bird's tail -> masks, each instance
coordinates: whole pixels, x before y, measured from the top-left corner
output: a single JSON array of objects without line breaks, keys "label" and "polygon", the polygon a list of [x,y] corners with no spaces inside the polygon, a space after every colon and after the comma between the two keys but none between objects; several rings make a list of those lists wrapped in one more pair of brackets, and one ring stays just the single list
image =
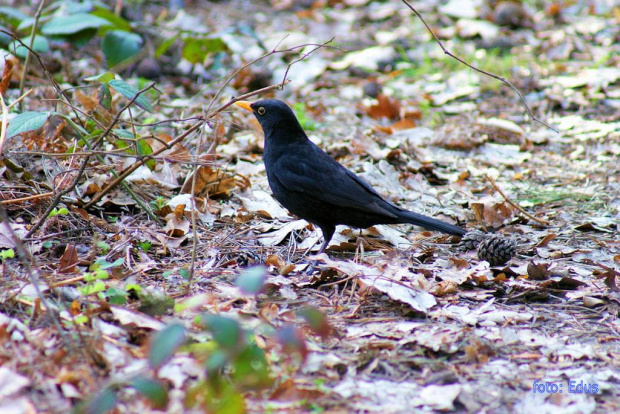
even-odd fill
[{"label": "bird's tail", "polygon": [[462,236],[467,233],[467,231],[454,225],[420,214],[405,210],[401,210],[399,213],[399,218],[404,222],[417,225],[429,230],[439,231],[451,235]]}]

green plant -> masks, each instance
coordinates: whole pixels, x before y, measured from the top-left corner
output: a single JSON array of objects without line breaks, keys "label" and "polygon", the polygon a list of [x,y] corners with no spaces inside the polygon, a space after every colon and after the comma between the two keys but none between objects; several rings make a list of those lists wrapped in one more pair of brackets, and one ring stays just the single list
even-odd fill
[{"label": "green plant", "polygon": [[139,248],[145,252],[146,252],[151,248],[152,244],[150,241],[139,241],[137,244]]},{"label": "green plant", "polygon": [[[123,264],[124,260],[122,259],[118,259],[112,263],[106,261],[105,258],[100,258],[88,268],[90,271],[83,274],[83,279],[87,284],[77,288],[83,296],[87,296],[100,293],[104,291],[106,287],[102,280],[109,279],[109,272],[106,270],[119,266]],[[101,299],[106,299],[104,294],[98,297]]]},{"label": "green plant", "polygon": [[306,105],[302,102],[298,102],[291,106],[300,124],[304,130],[312,131],[317,129],[317,123],[308,116],[307,111]]},{"label": "green plant", "polygon": [[68,209],[63,207],[64,208],[55,208],[51,210],[48,216],[50,218],[54,217],[58,215],[68,215],[69,212]]},{"label": "green plant", "polygon": [[159,195],[156,199],[151,201],[152,208],[156,211],[159,210],[167,205],[167,201],[164,197],[160,196]]},{"label": "green plant", "polygon": [[13,249],[7,249],[0,251],[0,260],[3,262],[8,259],[14,258],[15,254]]}]

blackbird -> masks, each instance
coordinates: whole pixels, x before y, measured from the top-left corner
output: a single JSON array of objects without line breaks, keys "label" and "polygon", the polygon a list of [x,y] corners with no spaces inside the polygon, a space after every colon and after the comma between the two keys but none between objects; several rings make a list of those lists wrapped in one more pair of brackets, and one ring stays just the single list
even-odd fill
[{"label": "blackbird", "polygon": [[342,224],[357,228],[365,228],[378,224],[410,223],[430,230],[434,230],[453,235],[462,236],[467,232],[454,225],[429,217],[403,209],[382,198],[368,183],[346,168],[308,139],[292,110],[281,100],[266,99],[253,102],[239,101],[235,104],[254,113],[264,132],[264,162],[269,184],[276,199],[292,213],[316,225],[322,230],[324,241],[318,253],[324,252],[335,231],[337,225]]}]

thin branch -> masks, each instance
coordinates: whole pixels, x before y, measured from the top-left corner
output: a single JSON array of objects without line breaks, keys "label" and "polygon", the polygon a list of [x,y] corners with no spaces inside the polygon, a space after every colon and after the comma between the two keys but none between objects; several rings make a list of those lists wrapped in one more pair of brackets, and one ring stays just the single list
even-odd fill
[{"label": "thin branch", "polygon": [[[328,48],[340,50],[343,49],[336,46],[328,46],[334,39],[333,37],[329,40],[321,44],[310,43],[296,46],[286,49],[278,50],[278,46],[289,36],[285,35],[271,51],[243,65],[233,72],[226,80],[211,100],[205,112],[208,113],[227,85],[242,71],[248,67],[272,55],[280,53],[292,52],[304,47],[312,46],[316,47],[311,52],[307,53],[301,58],[294,61],[288,64],[282,83],[281,81],[280,89],[284,87],[287,75],[291,66],[296,63],[304,59],[315,51],[321,48]],[[222,108],[221,108],[216,113],[221,112]],[[230,102],[228,106],[234,102]]]},{"label": "thin branch", "polygon": [[470,68],[480,73],[498,80],[510,87],[519,97],[525,107],[527,112],[533,121],[537,122],[559,134],[559,131],[535,116],[529,107],[520,91],[510,82],[504,78],[477,68],[455,55],[445,48],[443,44],[418,11],[406,0],[401,0],[423,23],[427,29],[446,55],[451,57]]},{"label": "thin branch", "polygon": [[[26,75],[28,68],[31,56],[31,51],[33,48],[34,43],[37,29],[42,10],[45,4],[46,0],[41,0],[37,9],[34,16],[34,20],[33,25],[31,30],[29,46],[26,56],[22,72],[20,83],[20,95],[22,95],[24,90]],[[20,103],[20,111],[23,111],[23,104]]]},{"label": "thin branch", "polygon": [[58,333],[62,338],[64,343],[68,345],[68,339],[65,333],[62,329],[58,316],[50,307],[46,298],[42,292],[39,283],[39,277],[30,265],[29,255],[21,240],[14,231],[11,225],[11,221],[4,207],[0,204],[0,217],[8,232],[7,236],[11,239],[21,263],[29,277],[31,283],[41,303],[50,317]]},{"label": "thin branch", "polygon": [[485,178],[489,181],[495,190],[502,195],[503,198],[512,206],[524,215],[530,219],[544,226],[548,226],[549,222],[535,217],[527,212],[521,207],[515,203],[498,187],[493,178],[485,174]]},{"label": "thin branch", "polygon": [[43,198],[47,198],[53,196],[54,192],[47,192],[49,193],[37,194],[25,197],[14,199],[0,200],[0,204],[2,205],[15,204],[33,200]]},{"label": "thin branch", "polygon": [[[34,224],[25,237],[27,238],[32,236],[42,225],[48,217],[50,213],[59,203],[63,196],[74,190],[77,186],[90,160],[91,156],[86,156],[83,160],[73,181],[68,187],[58,192],[40,219]],[[137,93],[116,115],[113,121],[108,127],[97,139],[91,146],[91,149],[94,149],[103,142],[104,138],[108,135],[114,126],[118,121],[122,113],[143,93],[151,88],[154,84],[151,84]]]}]

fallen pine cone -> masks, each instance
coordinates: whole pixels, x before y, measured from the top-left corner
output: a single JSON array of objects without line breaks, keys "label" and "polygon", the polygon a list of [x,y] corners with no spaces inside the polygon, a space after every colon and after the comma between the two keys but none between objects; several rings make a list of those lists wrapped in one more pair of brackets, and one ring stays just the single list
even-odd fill
[{"label": "fallen pine cone", "polygon": [[459,242],[458,248],[463,251],[475,250],[485,239],[489,238],[489,235],[479,230],[471,230],[464,235],[461,239],[460,244]]},{"label": "fallen pine cone", "polygon": [[498,235],[492,235],[478,245],[478,256],[481,260],[485,260],[492,266],[499,266],[508,262],[516,253],[517,244],[516,240],[497,234]]}]

